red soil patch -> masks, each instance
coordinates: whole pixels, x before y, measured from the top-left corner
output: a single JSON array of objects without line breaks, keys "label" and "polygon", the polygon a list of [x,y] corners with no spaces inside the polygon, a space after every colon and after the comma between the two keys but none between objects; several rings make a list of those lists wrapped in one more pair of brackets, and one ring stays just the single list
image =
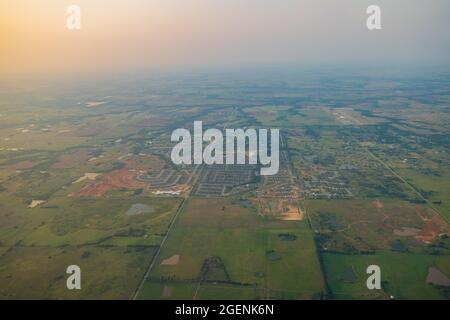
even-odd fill
[{"label": "red soil patch", "polygon": [[431,220],[425,222],[425,226],[421,233],[417,236],[415,237],[416,239],[425,243],[431,243],[434,238],[439,234],[439,231]]},{"label": "red soil patch", "polygon": [[138,171],[128,169],[124,168],[125,169],[116,170],[105,175],[100,182],[87,185],[79,191],[71,194],[68,196],[87,196],[100,197],[104,195],[108,192],[113,190],[128,189],[138,189],[145,188],[146,184],[135,180],[136,176],[138,175]]},{"label": "red soil patch", "polygon": [[[127,159],[120,162],[125,164],[125,168],[115,170],[103,175],[100,180],[87,185],[79,191],[69,194],[70,197],[82,196],[101,197],[107,193],[114,190],[127,189],[131,190],[146,189],[147,183],[136,181],[136,177],[144,172],[147,172],[150,168],[159,170],[163,167],[163,163],[159,157],[155,156],[140,156],[133,159]],[[102,158],[102,161],[108,161],[108,158]]]},{"label": "red soil patch", "polygon": [[72,168],[88,160],[89,156],[88,152],[83,150],[79,150],[79,151],[72,152],[67,154],[61,155],[58,162],[52,165],[53,170],[54,169],[59,169]]},{"label": "red soil patch", "polygon": [[445,224],[445,222],[441,221],[440,217],[439,217],[433,212],[429,214],[423,209],[416,209],[417,214],[418,214],[424,223],[424,227],[420,233],[420,234],[415,237],[418,240],[428,244],[432,242],[435,238],[437,236],[441,233],[447,232],[449,227],[443,227]]}]

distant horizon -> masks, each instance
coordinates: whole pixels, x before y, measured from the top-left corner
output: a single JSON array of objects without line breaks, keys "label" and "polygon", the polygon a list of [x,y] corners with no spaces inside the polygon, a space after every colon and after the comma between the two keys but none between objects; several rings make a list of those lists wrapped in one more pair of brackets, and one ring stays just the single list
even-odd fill
[{"label": "distant horizon", "polygon": [[35,3],[22,0],[4,0],[0,5],[0,75],[45,75],[108,74],[112,73],[207,70],[343,64],[374,65],[436,65],[450,68],[450,37],[448,32],[450,24],[447,14],[450,10],[450,3],[445,0],[437,0],[425,3],[419,0],[375,1],[381,8],[382,30],[369,31],[366,27],[366,8],[373,2],[368,0],[347,0],[343,1],[309,0],[220,1],[194,0],[188,4],[179,0],[130,0],[125,3],[116,0],[74,1],[81,9],[81,30],[70,30],[66,29],[66,7],[74,3],[69,1],[43,0]]},{"label": "distant horizon", "polygon": [[440,73],[450,74],[450,63],[418,63],[410,64],[390,62],[388,63],[353,63],[343,62],[339,63],[335,62],[321,63],[317,62],[306,64],[266,65],[245,65],[223,66],[207,66],[197,67],[193,66],[131,69],[113,70],[87,70],[79,71],[73,70],[47,74],[38,72],[4,73],[0,74],[0,82],[17,81],[29,80],[30,82],[37,81],[58,81],[66,79],[70,82],[97,79],[118,79],[122,77],[135,78],[133,79],[157,77],[198,76],[231,75],[240,76],[245,75],[249,76],[261,74],[262,75],[270,73],[281,74],[286,74],[302,72],[309,74],[316,72],[332,72],[345,71],[351,73],[361,73],[384,77],[390,74],[400,74],[404,73],[421,75],[425,75]]}]

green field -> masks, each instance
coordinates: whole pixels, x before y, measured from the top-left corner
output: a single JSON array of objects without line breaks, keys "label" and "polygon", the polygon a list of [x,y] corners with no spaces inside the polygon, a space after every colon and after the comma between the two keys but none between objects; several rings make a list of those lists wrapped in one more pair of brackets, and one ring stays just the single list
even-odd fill
[{"label": "green field", "polygon": [[[371,255],[348,255],[327,253],[323,254],[323,258],[326,276],[332,297],[336,299],[374,299],[372,298],[384,299],[392,297],[396,299],[449,299],[448,292],[426,283],[426,279],[429,267],[436,267],[442,272],[446,274],[450,274],[449,256],[434,256],[418,254],[399,253],[389,252],[381,252]],[[382,277],[382,292],[368,290],[366,286],[366,281],[369,275],[366,274],[367,267],[372,264],[380,266]],[[349,283],[342,280],[342,273],[349,267],[353,268],[354,272],[358,279],[353,283]]]},{"label": "green field", "polygon": [[[150,292],[148,297],[154,297],[154,291],[150,287],[166,280],[168,287],[172,283],[180,286],[180,282],[197,285],[195,297],[211,299],[233,295],[237,299],[265,297],[278,298],[318,298],[323,294],[324,284],[312,234],[306,222],[276,222],[272,224],[259,217],[250,209],[235,205],[224,199],[208,200],[208,207],[202,205],[206,200],[192,199],[181,214],[161,252],[142,292],[139,297],[143,299],[147,297],[145,292]],[[205,270],[204,266],[212,257],[218,257],[223,264]],[[174,265],[166,265],[161,262],[177,255],[180,260]],[[279,234],[287,234],[297,237],[293,242],[280,240]],[[277,259],[270,259],[270,252],[275,252]],[[189,290],[184,299],[193,298]],[[246,222],[247,228],[243,227],[242,222]],[[215,206],[222,209],[214,210]],[[220,281],[221,285],[213,284]]]},{"label": "green field", "polygon": [[[39,246],[41,247],[15,247],[0,258],[0,270],[1,280],[0,295],[1,299],[91,299],[95,298],[108,299],[130,299],[142,276],[143,272],[155,253],[155,249],[150,247],[133,248],[119,247],[72,247],[56,248]],[[70,265],[79,265],[82,271],[82,290],[67,291],[66,282],[66,268]]]}]

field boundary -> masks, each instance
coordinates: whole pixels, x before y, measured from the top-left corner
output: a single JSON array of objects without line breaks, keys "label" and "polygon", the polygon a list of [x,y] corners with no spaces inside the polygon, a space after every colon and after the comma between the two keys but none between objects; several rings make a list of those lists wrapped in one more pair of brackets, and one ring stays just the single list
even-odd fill
[{"label": "field boundary", "polygon": [[134,294],[133,295],[132,300],[136,300],[138,296],[138,295],[147,279],[160,253],[163,246],[164,246],[165,242],[169,235],[172,228],[180,213],[183,211],[187,198],[183,198],[182,201],[179,206],[175,215],[170,223],[165,236],[164,237],[159,247],[147,269],[141,281]]}]

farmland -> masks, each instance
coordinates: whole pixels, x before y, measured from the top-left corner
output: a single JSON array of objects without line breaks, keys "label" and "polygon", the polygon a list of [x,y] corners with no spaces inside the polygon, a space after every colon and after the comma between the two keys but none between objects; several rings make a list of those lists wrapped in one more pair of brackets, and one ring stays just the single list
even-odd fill
[{"label": "farmland", "polygon": [[[272,224],[263,217],[258,217],[254,211],[224,199],[204,200],[195,199],[190,201],[180,216],[178,221],[147,280],[150,284],[164,282],[169,289],[172,284],[198,287],[194,293],[190,292],[182,298],[189,299],[198,297],[205,298],[224,297],[228,295],[243,298],[317,298],[323,294],[323,281],[312,235],[306,222]],[[174,264],[163,263],[165,260],[179,254],[179,260]],[[152,298],[163,297],[162,292],[153,293]],[[291,239],[283,239],[282,235],[289,235]],[[146,298],[144,290],[140,298]]]},{"label": "farmland", "polygon": [[[54,82],[25,85],[11,83],[8,90],[0,89],[0,299],[364,299],[449,299],[450,257],[450,167],[449,132],[450,76],[443,73],[395,73],[388,79],[362,71],[339,72],[328,69],[324,74],[280,72],[256,79],[242,73],[174,76],[147,76],[144,81],[124,79],[82,79],[77,83]],[[175,165],[171,160],[171,132],[178,128],[192,129],[193,122],[201,120],[206,128],[280,128],[280,166],[276,176],[259,176],[260,165]],[[77,264],[82,269],[82,290],[66,289],[66,267]],[[366,268],[373,264],[381,267],[382,289],[368,290]]]}]

